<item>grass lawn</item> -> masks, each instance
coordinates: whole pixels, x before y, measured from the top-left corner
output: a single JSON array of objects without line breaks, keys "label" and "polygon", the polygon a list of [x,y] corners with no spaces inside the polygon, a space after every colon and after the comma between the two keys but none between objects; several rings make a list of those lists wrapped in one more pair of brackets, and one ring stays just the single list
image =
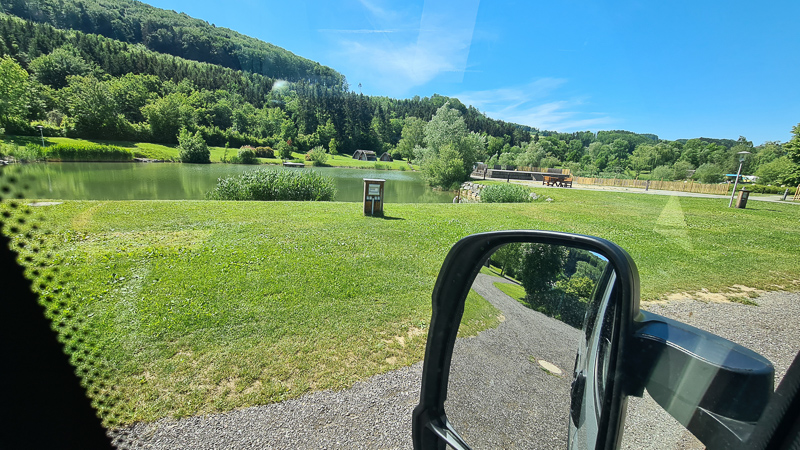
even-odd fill
[{"label": "grass lawn", "polygon": [[[762,289],[799,290],[800,207],[752,201],[745,210],[728,208],[725,200],[552,189],[546,192],[554,201],[523,204],[388,204],[385,219],[364,217],[358,203],[224,202],[200,201],[71,201],[32,209],[47,219],[45,243],[59,246],[54,250],[61,270],[72,274],[58,298],[65,303],[57,308],[82,319],[87,343],[75,343],[102,361],[101,372],[119,400],[120,423],[225,410],[293,398],[311,390],[344,388],[365,377],[419,361],[423,358],[433,284],[446,253],[456,240],[476,232],[506,229],[547,229],[594,235],[610,239],[627,250],[639,266],[643,299],[654,300],[671,293],[704,289],[718,293],[739,284]],[[464,317],[473,332],[496,323],[496,311],[474,296]],[[17,235],[25,230],[11,230],[8,219],[5,232]],[[30,253],[34,265],[45,252]],[[40,269],[41,277],[53,272]]]},{"label": "grass lawn", "polygon": [[527,303],[523,300],[525,300],[526,294],[525,289],[521,285],[498,282],[492,284],[499,289],[507,295],[524,304]]},{"label": "grass lawn", "polygon": [[[135,157],[163,160],[178,160],[180,150],[175,146],[152,143],[108,140],[91,140],[61,137],[45,137],[45,142],[49,144],[90,143],[119,146],[133,151]],[[364,168],[368,169],[391,170],[419,170],[419,166],[411,166],[405,161],[400,160],[391,162],[372,162],[356,160],[348,155],[329,155],[326,165],[333,167]],[[221,163],[224,157],[230,158],[237,155],[239,149],[209,146],[211,163]],[[21,145],[33,143],[41,146],[41,138],[32,136],[5,136],[0,142],[11,142]],[[282,160],[278,158],[258,158],[262,164],[281,164]],[[305,160],[305,154],[296,152],[292,155],[294,159]],[[311,161],[305,161],[305,165],[311,165]]]}]

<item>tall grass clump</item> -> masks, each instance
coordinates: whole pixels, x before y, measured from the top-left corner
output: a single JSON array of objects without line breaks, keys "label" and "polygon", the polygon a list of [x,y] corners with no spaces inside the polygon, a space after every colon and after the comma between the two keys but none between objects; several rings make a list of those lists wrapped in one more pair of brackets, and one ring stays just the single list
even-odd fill
[{"label": "tall grass clump", "polygon": [[481,198],[481,202],[488,203],[519,203],[530,202],[534,199],[530,194],[529,190],[520,185],[507,183],[505,184],[495,184],[486,186],[482,189],[480,194]]},{"label": "tall grass clump", "polygon": [[216,187],[207,194],[207,198],[213,200],[241,200],[276,201],[329,201],[333,200],[336,190],[333,179],[311,171],[268,169],[260,169],[242,173],[237,176],[219,179]]},{"label": "tall grass clump", "polygon": [[70,161],[129,161],[133,160],[133,152],[127,149],[115,146],[94,144],[70,143],[52,145],[42,149],[43,154],[45,154],[47,160]]},{"label": "tall grass clump", "polygon": [[40,161],[45,159],[44,148],[35,144],[28,144],[23,146],[12,143],[8,143],[6,144],[2,144],[2,149],[0,152],[3,156],[10,156],[19,162],[31,162]]}]

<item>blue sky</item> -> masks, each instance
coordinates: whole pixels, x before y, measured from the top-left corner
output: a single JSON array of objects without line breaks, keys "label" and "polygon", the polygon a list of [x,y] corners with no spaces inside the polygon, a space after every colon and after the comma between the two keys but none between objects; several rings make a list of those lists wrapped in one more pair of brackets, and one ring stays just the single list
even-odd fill
[{"label": "blue sky", "polygon": [[661,1],[643,0],[609,1],[350,0],[332,1],[304,0],[282,1],[230,0],[147,0],[150,5],[187,14],[279,46],[344,73],[352,89],[366,94],[405,98],[438,94],[457,97],[494,118],[561,132],[619,129],[655,134],[664,139],[703,137],[737,139],[741,134],[757,145],[770,140],[788,141],[792,127],[800,122],[800,0],[746,1]]}]

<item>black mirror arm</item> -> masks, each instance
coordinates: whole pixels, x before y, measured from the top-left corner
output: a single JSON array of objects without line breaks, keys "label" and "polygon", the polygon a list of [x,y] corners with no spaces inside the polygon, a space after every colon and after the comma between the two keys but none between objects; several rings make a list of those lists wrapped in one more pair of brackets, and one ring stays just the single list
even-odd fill
[{"label": "black mirror arm", "polygon": [[625,388],[628,395],[642,396],[645,388],[651,397],[709,448],[744,448],[772,394],[774,383],[774,368],[770,362],[753,351],[713,334],[652,313],[641,311],[634,320],[632,339],[624,356]]}]

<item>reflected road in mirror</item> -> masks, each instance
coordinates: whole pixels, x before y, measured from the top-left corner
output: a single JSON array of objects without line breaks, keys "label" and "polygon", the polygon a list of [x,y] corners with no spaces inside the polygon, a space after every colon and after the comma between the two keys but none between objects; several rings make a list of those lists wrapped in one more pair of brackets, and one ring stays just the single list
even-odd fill
[{"label": "reflected road in mirror", "polygon": [[499,310],[501,322],[497,328],[485,330],[473,337],[458,339],[454,349],[445,408],[448,418],[456,430],[472,448],[566,448],[567,444],[571,386],[577,351],[585,342],[584,323],[587,313],[598,309],[593,300],[598,282],[602,276],[608,260],[588,251],[536,244],[511,244],[496,251],[490,259],[490,267],[483,267],[473,284],[472,290]]}]

